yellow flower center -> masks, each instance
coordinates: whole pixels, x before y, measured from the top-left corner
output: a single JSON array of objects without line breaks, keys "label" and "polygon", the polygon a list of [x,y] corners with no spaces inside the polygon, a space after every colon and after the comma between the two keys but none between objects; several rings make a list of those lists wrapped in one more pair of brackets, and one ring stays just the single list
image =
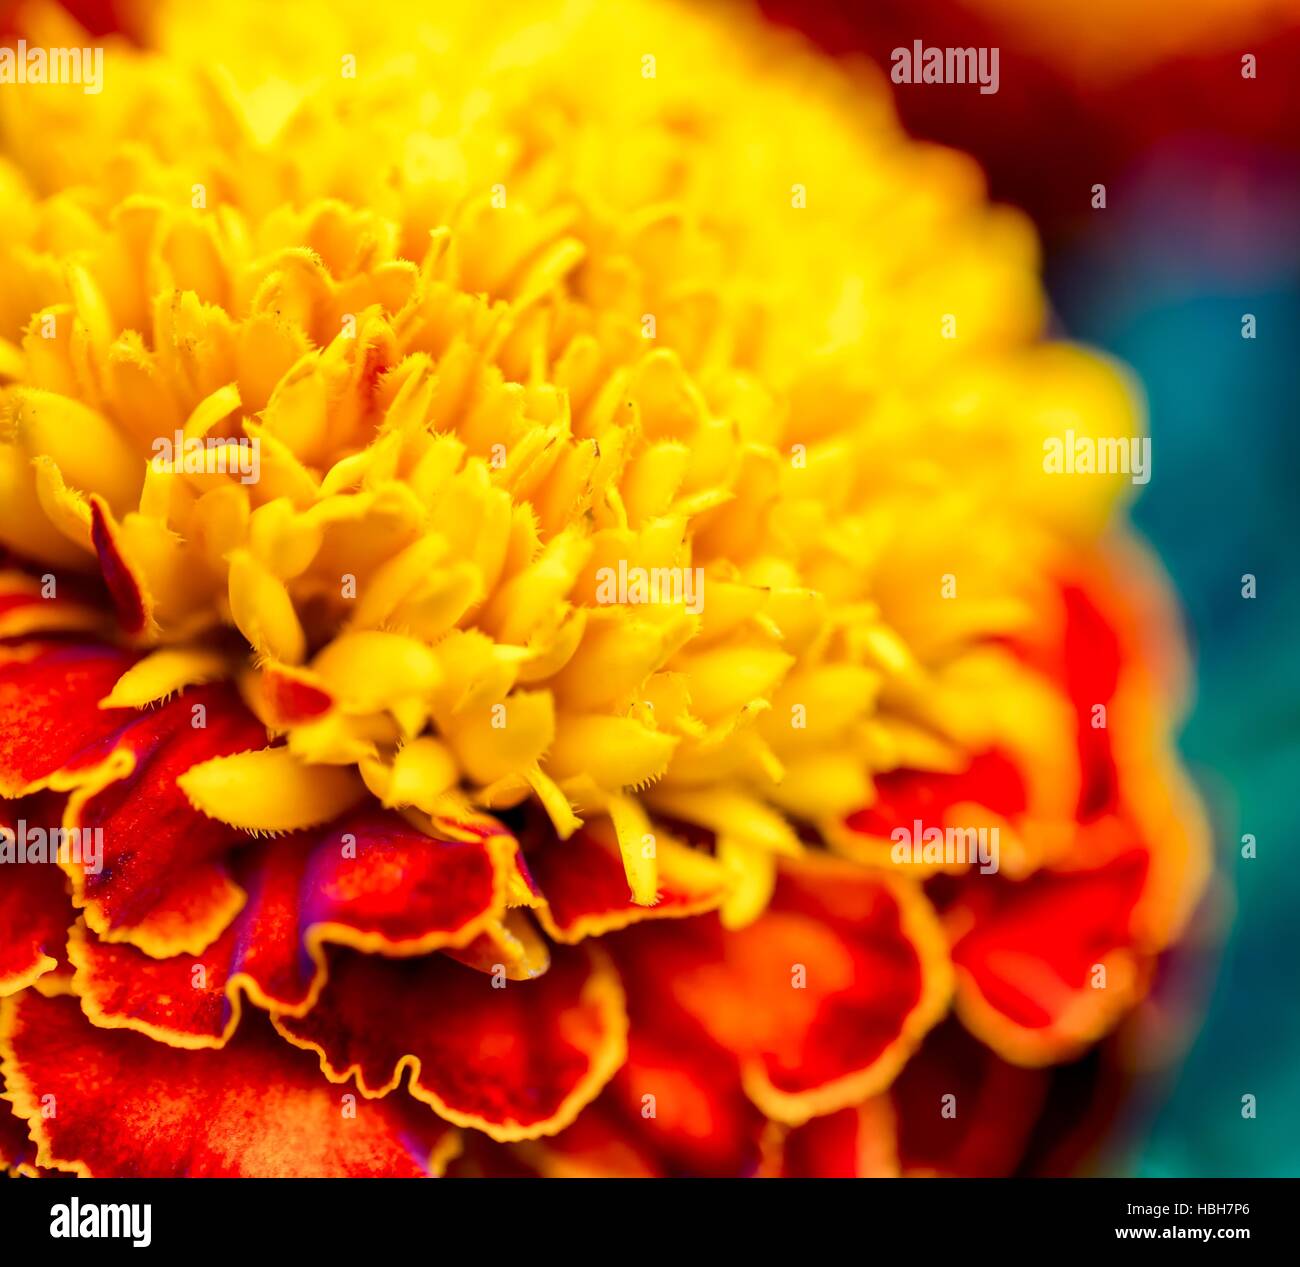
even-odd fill
[{"label": "yellow flower center", "polygon": [[[1019,214],[987,206],[972,162],[903,137],[878,71],[833,65],[744,12],[647,3],[477,3],[234,3],[161,5],[147,51],[110,42],[101,94],[69,85],[0,93],[0,542],[48,569],[96,571],[107,549],[143,605],[136,641],[153,653],[118,683],[112,702],[142,706],[190,682],[236,672],[250,704],[287,745],[196,767],[184,789],[204,811],[249,830],[282,831],[328,818],[368,790],[386,804],[429,815],[539,802],[562,837],[584,822],[617,836],[635,901],[656,901],[656,848],[682,822],[711,830],[735,884],[723,918],[734,927],[762,911],[779,856],[872,800],[872,775],[904,765],[945,771],[993,742],[1028,749],[1073,742],[1069,715],[992,641],[1029,621],[1060,547],[1101,530],[1118,483],[1047,479],[1040,461],[1044,436],[1133,433],[1132,403],[1114,371],[1079,351],[1037,341],[1044,313],[1032,233]],[[35,11],[32,36],[57,47],[89,42],[52,7]],[[230,655],[231,626],[249,653]]]}]

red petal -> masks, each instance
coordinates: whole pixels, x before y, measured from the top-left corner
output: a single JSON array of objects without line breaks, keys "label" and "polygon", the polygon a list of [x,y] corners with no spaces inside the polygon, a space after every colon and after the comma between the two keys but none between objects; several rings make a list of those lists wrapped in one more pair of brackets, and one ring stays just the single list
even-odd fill
[{"label": "red petal", "polygon": [[1130,1007],[1141,986],[1142,961],[1134,948],[1134,913],[1147,878],[1148,854],[1134,848],[1096,869],[1066,872],[1044,870],[1016,883],[996,876],[971,876],[945,917],[956,934],[951,954],[958,974],[957,1010],[972,1031],[1011,1060],[1029,1065],[1063,1060],[1100,1036]]},{"label": "red petal", "polygon": [[[67,890],[66,876],[54,862],[18,862],[16,852],[14,863],[0,863],[0,997],[19,991],[58,967],[62,961],[69,927],[75,917]],[[47,829],[58,824],[58,803],[54,797],[35,797],[16,802],[0,802],[0,826],[9,832],[15,848],[22,823]]]},{"label": "red petal", "polygon": [[[248,837],[195,811],[176,786],[176,775],[210,757],[265,746],[266,732],[228,686],[197,687],[149,712],[97,707],[135,658],[109,647],[33,644],[0,654],[0,794],[17,795],[45,785],[72,791],[63,826],[102,832],[102,869],[97,875],[69,862],[75,904],[85,906],[88,923],[103,935],[137,944],[157,955],[200,950],[218,935],[240,907],[242,894],[214,859]],[[205,725],[195,725],[201,705]]]},{"label": "red petal", "polygon": [[58,966],[73,914],[63,874],[56,866],[34,864],[23,867],[5,867],[0,886],[0,996],[16,993]]},{"label": "red petal", "polygon": [[16,1172],[22,1169],[25,1173],[35,1164],[36,1148],[29,1135],[26,1122],[17,1116],[10,1102],[3,1098],[3,1083],[0,1083],[0,1171],[7,1170]]},{"label": "red petal", "polygon": [[248,895],[247,904],[227,930],[201,954],[154,959],[132,946],[109,944],[79,929],[69,950],[76,970],[75,986],[87,1015],[99,1024],[132,1028],[179,1047],[217,1047],[227,1040],[239,1021],[241,989],[262,1007],[297,1013],[307,1011],[325,980],[327,941],[394,955],[424,953],[444,945],[462,945],[501,912],[513,842],[505,834],[468,841],[433,840],[396,815],[377,811],[354,815],[328,828],[251,846],[239,859],[237,875]]},{"label": "red petal", "polygon": [[[113,737],[80,754],[60,777],[81,783],[70,797],[64,825],[70,828],[102,832],[103,868],[99,874],[73,870],[74,893],[92,928],[115,939],[130,940],[156,955],[199,950],[221,931],[238,908],[228,900],[233,886],[210,870],[202,883],[196,883],[195,870],[248,840],[246,834],[196,811],[176,784],[177,777],[196,764],[215,757],[264,747],[267,733],[227,685],[193,687],[150,712],[129,714],[131,721]],[[212,885],[211,918],[178,946],[157,929],[140,928],[161,903],[183,901],[193,910]]]},{"label": "red petal", "polygon": [[63,1166],[88,1176],[157,1177],[343,1177],[418,1176],[434,1171],[454,1147],[453,1132],[425,1109],[398,1096],[382,1102],[369,1102],[325,1081],[312,1058],[280,1041],[264,1022],[246,1024],[227,1049],[184,1053],[132,1033],[95,1028],[82,1016],[73,998],[46,999],[29,990],[0,1004],[0,1048],[8,1091],[37,1143],[39,1164]]},{"label": "red petal", "polygon": [[524,841],[528,870],[545,900],[537,909],[538,918],[553,939],[572,944],[587,936],[600,935],[642,920],[689,916],[718,908],[728,889],[726,873],[709,856],[663,841],[657,850],[659,900],[652,908],[633,903],[617,842],[601,829],[587,828],[562,841],[548,830]]},{"label": "red petal", "polygon": [[1118,637],[1081,588],[1070,586],[1062,593],[1066,611],[1063,678],[1078,717],[1078,739],[1081,767],[1084,778],[1080,799],[1079,816],[1082,822],[1114,808],[1118,797],[1118,779],[1111,743],[1111,729],[1091,725],[1092,710],[1099,704],[1111,706],[1119,680],[1121,655]]},{"label": "red petal", "polygon": [[322,717],[334,705],[334,699],[321,685],[302,670],[274,663],[267,663],[262,667],[259,682],[268,715],[273,724],[286,728]]},{"label": "red petal", "polygon": [[[1130,550],[1117,558],[1094,559],[1061,589],[1061,619],[1041,622],[1061,633],[1047,644],[1024,648],[1027,660],[1061,683],[1075,707],[1083,782],[1078,808],[1079,825],[1069,849],[1052,867],[1015,883],[1004,877],[969,877],[960,884],[958,904],[948,913],[959,977],[957,1008],[969,1027],[1008,1059],[1029,1065],[1067,1059],[1108,1030],[1142,991],[1150,957],[1179,934],[1205,885],[1209,869],[1208,833],[1199,807],[1175,761],[1170,736],[1181,661],[1174,621],[1161,602],[1162,584],[1142,555]],[[1094,725],[1095,706],[1106,705],[1105,725]]]},{"label": "red petal", "polygon": [[13,798],[23,795],[86,749],[117,733],[134,715],[127,710],[99,710],[98,703],[136,658],[113,648],[93,645],[29,644],[21,647],[0,649],[0,796]]},{"label": "red petal", "polygon": [[904,1173],[977,1177],[1009,1175],[1016,1170],[1042,1106],[1047,1089],[1047,1077],[1040,1072],[1011,1066],[973,1039],[953,1021],[934,1030],[890,1090],[898,1120],[898,1145]]},{"label": "red petal", "polygon": [[603,1097],[582,1111],[574,1123],[555,1136],[513,1145],[493,1145],[499,1149],[509,1149],[520,1164],[527,1166],[532,1175],[548,1178],[658,1178],[662,1172],[653,1158],[645,1152],[626,1124],[605,1107]]},{"label": "red petal", "polygon": [[[995,750],[974,755],[964,770],[954,774],[903,768],[874,775],[877,798],[872,805],[851,813],[829,836],[830,843],[855,860],[878,866],[893,866],[891,833],[900,828],[913,833],[918,822],[927,828],[995,826],[1005,834],[1004,822],[1019,825],[1030,808],[1025,776],[1008,753]],[[989,811],[990,823],[983,822],[984,815],[972,815],[972,805]],[[920,879],[926,874],[912,867]],[[925,870],[945,869],[940,865]],[[1011,857],[1018,858],[1019,849]]]},{"label": "red petal", "polygon": [[1025,784],[1020,772],[1009,756],[1000,752],[990,752],[974,757],[965,771],[955,775],[902,769],[875,776],[878,799],[871,807],[857,811],[845,821],[851,830],[888,839],[891,831],[899,825],[912,829],[914,820],[937,825],[944,824],[946,811],[952,806],[966,802],[977,803],[1008,817],[1026,809]]},{"label": "red petal", "polygon": [[665,1015],[656,1008],[654,998],[631,998],[632,1023],[627,1061],[616,1075],[605,1097],[636,1130],[637,1138],[660,1159],[667,1173],[689,1176],[745,1176],[757,1173],[766,1118],[743,1092],[737,1058],[714,1042],[690,1017]]},{"label": "red petal", "polygon": [[705,916],[671,928],[644,925],[621,934],[615,942],[635,1000],[641,991],[658,991],[739,1060],[744,1087],[755,1103],[774,1119],[794,1123],[859,1102],[888,1085],[925,1033],[946,1010],[952,985],[942,929],[918,888],[843,862],[809,856],[795,867],[784,865],[769,911],[745,929],[724,933],[716,920]]},{"label": "red petal", "polygon": [[117,528],[101,497],[91,496],[91,541],[95,548],[103,577],[113,601],[119,624],[124,632],[132,636],[142,634],[149,626],[152,619],[151,603],[144,585],[124,556],[117,537]]},{"label": "red petal", "polygon": [[888,1097],[878,1097],[826,1116],[812,1118],[803,1125],[789,1129],[781,1144],[778,1174],[782,1177],[813,1178],[877,1178],[896,1177],[899,1172],[894,1116]]},{"label": "red petal", "polygon": [[581,949],[559,949],[547,974],[533,980],[494,987],[494,980],[441,955],[409,960],[382,959],[349,951],[331,952],[329,979],[316,1005],[305,1017],[277,1020],[277,1027],[293,1041],[318,1051],[328,1075],[339,1081],[353,1073],[364,1095],[385,1095],[399,1084],[405,1066],[412,1068],[410,1091],[455,1124],[474,1127],[501,1141],[528,1139],[562,1130],[598,1093],[625,1058],[627,1024],[621,985],[603,953]]},{"label": "red petal", "polygon": [[[1059,656],[1035,652],[1063,683],[1076,705],[1083,786],[1078,818],[1084,825],[1067,860],[1072,867],[1096,866],[1139,844],[1149,850],[1149,874],[1133,920],[1135,936],[1152,949],[1161,949],[1179,936],[1210,878],[1210,832],[1197,797],[1179,764],[1171,736],[1181,708],[1185,670],[1181,633],[1166,597],[1163,579],[1141,551],[1135,548],[1095,560],[1064,588],[1065,634]],[[1093,707],[1106,704],[1106,726],[1093,726]]]}]

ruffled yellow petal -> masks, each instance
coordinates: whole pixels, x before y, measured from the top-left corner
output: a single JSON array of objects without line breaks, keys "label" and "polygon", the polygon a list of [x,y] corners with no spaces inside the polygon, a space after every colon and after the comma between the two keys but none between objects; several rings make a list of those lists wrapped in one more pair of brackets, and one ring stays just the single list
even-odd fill
[{"label": "ruffled yellow petal", "polygon": [[364,793],[362,782],[351,769],[307,765],[285,748],[269,748],[201,762],[178,777],[177,783],[195,808],[212,818],[252,832],[276,833],[298,830],[328,822],[360,801]]},{"label": "ruffled yellow petal", "polygon": [[198,648],[157,651],[136,663],[119,678],[111,691],[98,705],[102,708],[142,708],[165,699],[188,686],[211,681],[224,676],[230,669],[229,659],[218,653]]}]

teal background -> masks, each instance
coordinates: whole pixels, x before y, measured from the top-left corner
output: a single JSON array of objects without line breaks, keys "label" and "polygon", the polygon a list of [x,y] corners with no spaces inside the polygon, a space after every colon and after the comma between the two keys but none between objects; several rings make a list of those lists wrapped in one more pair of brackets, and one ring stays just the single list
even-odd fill
[{"label": "teal background", "polygon": [[[1296,803],[1300,793],[1300,494],[1300,203],[1294,171],[1266,152],[1223,149],[1188,137],[1144,156],[1082,234],[1048,252],[1048,284],[1062,332],[1110,351],[1134,369],[1148,396],[1153,476],[1133,510],[1133,522],[1160,554],[1183,603],[1196,670],[1196,698],[1180,745],[1210,809],[1231,922],[1216,965],[1217,975],[1191,1049],[1102,1167],[1109,1172],[1157,1176],[1300,1175],[1300,885]],[[1252,601],[1241,596],[1242,574],[1255,573],[1259,595]],[[1240,836],[1256,836],[1258,859],[1241,859]],[[1241,1095],[1257,1096],[1256,1120],[1242,1119]],[[1240,336],[1244,313],[1257,316],[1257,338]]]}]

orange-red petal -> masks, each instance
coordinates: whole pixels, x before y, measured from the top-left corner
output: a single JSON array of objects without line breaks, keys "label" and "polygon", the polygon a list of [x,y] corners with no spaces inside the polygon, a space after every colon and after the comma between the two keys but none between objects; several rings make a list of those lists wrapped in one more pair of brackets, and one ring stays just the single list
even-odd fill
[{"label": "orange-red petal", "polygon": [[258,684],[269,720],[273,724],[286,727],[316,720],[328,713],[336,702],[321,680],[303,669],[268,661],[261,669]]},{"label": "orange-red petal", "polygon": [[121,545],[116,524],[102,499],[94,495],[91,499],[91,540],[98,558],[102,575],[111,597],[119,625],[127,635],[140,635],[147,630],[153,619],[152,601],[142,579],[127,560]]},{"label": "orange-red petal", "polygon": [[0,649],[0,796],[19,797],[60,769],[79,754],[117,733],[133,716],[126,710],[99,710],[98,704],[111,690],[118,677],[134,662],[135,657],[106,646],[50,643],[36,643]]},{"label": "orange-red petal", "polygon": [[411,1069],[410,1092],[455,1124],[476,1128],[502,1141],[530,1139],[562,1130],[599,1092],[626,1057],[627,1021],[621,984],[606,957],[596,950],[558,948],[547,973],[531,981],[513,982],[474,971],[443,955],[399,961],[342,950],[329,953],[329,979],[313,1009],[301,1018],[277,1018],[276,1025],[292,1041],[316,1050],[329,1077],[341,1081],[354,1074],[364,1095],[383,1096],[397,1087],[407,1066]]},{"label": "orange-red petal", "polygon": [[73,914],[62,873],[54,866],[34,864],[27,866],[3,866],[0,878],[0,997],[17,992],[57,967]]},{"label": "orange-red petal", "polygon": [[526,866],[543,900],[537,907],[537,917],[553,939],[571,944],[589,936],[604,934],[642,920],[682,917],[717,909],[729,891],[726,873],[711,857],[665,839],[656,845],[659,898],[653,907],[633,902],[617,841],[606,825],[581,829],[567,840],[560,840],[550,828],[524,841]]},{"label": "orange-red petal", "polygon": [[[15,993],[56,969],[62,961],[68,929],[74,917],[64,874],[54,862],[17,862],[0,863],[0,996]],[[0,827],[7,831],[16,846],[20,823],[47,828],[58,825],[57,799],[47,796],[15,801],[0,801]]]},{"label": "orange-red petal", "polygon": [[1204,886],[1208,872],[1208,836],[1201,812],[1173,758],[1169,738],[1181,665],[1172,619],[1162,605],[1160,580],[1136,550],[1090,560],[1061,588],[1059,617],[1041,622],[1060,634],[1023,649],[1027,660],[1060,684],[1074,705],[1082,780],[1074,841],[1052,866],[1015,883],[1001,876],[967,876],[947,914],[958,978],[957,1008],[965,1023],[1006,1058],[1026,1065],[1065,1060],[1107,1032],[1144,989],[1151,958],[1179,933]]},{"label": "orange-red petal", "polygon": [[661,992],[671,1010],[686,1014],[739,1061],[742,1081],[751,1099],[772,1118],[792,1124],[857,1103],[887,1086],[927,1031],[948,1009],[952,972],[939,923],[918,887],[843,862],[812,856],[783,866],[772,902],[765,914],[746,928],[725,933],[716,919],[707,915],[673,927],[642,925],[615,938],[633,999],[641,992]]},{"label": "orange-red petal", "polygon": [[501,912],[512,843],[505,834],[466,841],[431,839],[391,812],[370,811],[353,815],[326,828],[252,846],[237,859],[236,873],[248,903],[221,936],[201,953],[152,959],[134,946],[106,943],[84,929],[76,929],[70,947],[77,991],[88,1016],[101,1026],[130,1028],[180,1047],[217,1047],[227,1041],[239,1021],[241,990],[263,1007],[282,1012],[306,1012],[323,985],[326,972],[325,943],[332,942],[393,955],[421,954],[440,947],[465,944]]},{"label": "orange-red petal", "polygon": [[694,1177],[751,1176],[759,1171],[766,1118],[744,1092],[737,1057],[716,1043],[693,1018],[660,1006],[652,991],[647,995],[634,994],[628,999],[632,1020],[627,1061],[615,1076],[605,1098],[667,1173]]},{"label": "orange-red petal", "polygon": [[1143,959],[1134,945],[1133,916],[1147,879],[1148,853],[1135,847],[1099,867],[1074,871],[1041,870],[1020,882],[975,874],[963,883],[959,898],[944,915],[953,935],[952,957],[957,974],[957,1010],[967,1027],[1009,1059],[1027,1065],[1065,1060],[1102,1035],[1131,1005],[1142,984]]},{"label": "orange-red petal", "polygon": [[776,1174],[782,1177],[809,1178],[894,1178],[900,1173],[896,1137],[896,1124],[891,1102],[887,1096],[881,1096],[828,1115],[813,1118],[800,1126],[789,1128],[778,1142]]},{"label": "orange-red petal", "polygon": [[555,1136],[508,1146],[520,1163],[527,1166],[536,1176],[551,1178],[589,1177],[604,1178],[656,1178],[664,1173],[657,1161],[644,1147],[646,1140],[637,1138],[625,1122],[607,1108],[603,1096],[582,1112],[573,1124]]},{"label": "orange-red petal", "polygon": [[[1134,916],[1134,934],[1152,949],[1160,949],[1180,935],[1210,879],[1210,834],[1202,808],[1174,752],[1172,737],[1184,693],[1185,664],[1181,636],[1156,565],[1135,545],[1087,560],[1063,590],[1065,633],[1060,649],[1028,649],[1060,680],[1075,703],[1083,784],[1078,817],[1084,826],[1067,860],[1071,866],[1095,866],[1138,843],[1149,850],[1149,874]],[[1094,708],[1105,704],[1105,725],[1094,724]]]},{"label": "orange-red petal", "polygon": [[176,777],[196,762],[265,745],[266,732],[227,685],[195,687],[147,712],[98,707],[134,658],[111,648],[83,645],[33,644],[0,650],[0,794],[16,796],[44,787],[70,792],[63,827],[92,833],[103,854],[98,872],[74,859],[66,863],[76,905],[84,906],[88,923],[109,940],[129,940],[156,955],[203,949],[229,922],[244,899],[218,859],[247,836],[196,812],[176,785]]},{"label": "orange-red petal", "polygon": [[858,834],[889,840],[891,831],[898,827],[912,828],[916,819],[927,825],[944,826],[948,809],[956,805],[970,803],[978,804],[1009,818],[1024,811],[1027,803],[1025,782],[1022,773],[1008,754],[994,750],[973,757],[965,770],[955,773],[941,773],[904,768],[876,775],[874,781],[878,797],[871,806],[854,812],[845,820],[845,827]]},{"label": "orange-red petal", "polygon": [[452,1148],[454,1132],[425,1109],[400,1097],[373,1103],[323,1079],[314,1059],[281,1041],[264,1021],[243,1025],[236,1039],[222,1051],[183,1052],[136,1034],[92,1027],[71,998],[46,999],[29,990],[0,1004],[0,1056],[8,1095],[36,1141],[38,1164],[66,1168],[87,1176],[154,1177],[412,1177],[433,1173]]},{"label": "orange-red petal", "polygon": [[[177,776],[204,760],[265,746],[265,730],[227,685],[192,687],[156,709],[139,715],[97,751],[83,753],[61,777],[83,781],[70,797],[64,825],[70,829],[102,831],[104,869],[98,874],[73,870],[74,890],[91,926],[102,933],[136,941],[155,954],[170,953],[166,945],[146,944],[130,934],[175,888],[184,884],[195,867],[218,858],[248,838],[240,831],[196,811],[177,785]],[[225,923],[235,913],[227,909]]]},{"label": "orange-red petal", "polygon": [[890,1090],[898,1126],[898,1149],[903,1174],[979,1177],[1009,1175],[1017,1169],[1047,1093],[1048,1081],[1044,1072],[1011,1066],[964,1031],[954,1020],[934,1029]]}]

